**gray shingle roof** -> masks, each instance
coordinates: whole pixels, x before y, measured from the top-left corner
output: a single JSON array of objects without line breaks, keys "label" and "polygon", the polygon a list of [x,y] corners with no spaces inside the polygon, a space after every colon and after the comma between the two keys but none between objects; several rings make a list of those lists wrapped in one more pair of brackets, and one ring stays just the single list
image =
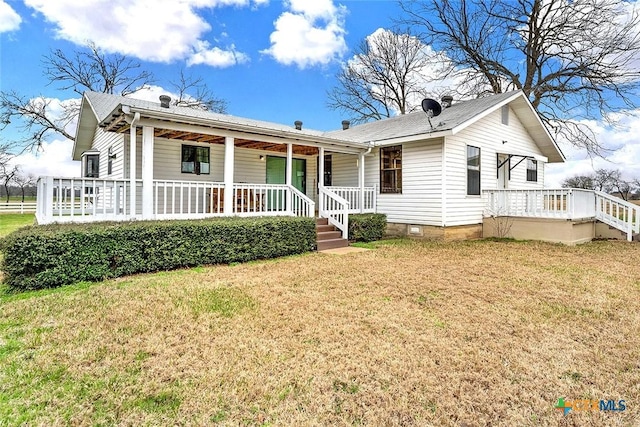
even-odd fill
[{"label": "gray shingle roof", "polygon": [[339,130],[326,133],[325,136],[346,139],[359,142],[382,141],[389,139],[418,135],[423,135],[435,132],[446,131],[456,128],[487,110],[514,96],[519,91],[513,91],[504,93],[471,100],[454,103],[451,107],[444,109],[440,115],[431,119],[432,128],[426,115],[422,110],[391,118],[354,126],[346,130]]},{"label": "gray shingle roof", "polygon": [[[174,114],[176,118],[209,120],[224,123],[238,124],[267,130],[284,131],[291,131],[293,126],[239,117],[226,114],[221,114],[187,107],[171,106],[168,108],[161,107],[159,102],[155,102],[120,96],[94,92],[86,92],[85,95],[90,102],[99,122],[106,120],[113,111],[120,105],[126,105],[135,108],[142,108],[149,111]],[[299,133],[312,136],[323,136],[326,132],[303,128]]]}]

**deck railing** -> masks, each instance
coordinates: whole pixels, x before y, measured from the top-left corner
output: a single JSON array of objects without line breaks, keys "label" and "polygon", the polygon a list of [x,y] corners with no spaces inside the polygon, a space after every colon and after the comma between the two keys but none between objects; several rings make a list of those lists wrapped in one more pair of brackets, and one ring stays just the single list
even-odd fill
[{"label": "deck railing", "polygon": [[634,233],[640,233],[640,207],[605,193],[590,190],[564,189],[514,190],[485,190],[487,201],[485,216],[497,216],[555,218],[572,220],[589,219],[596,219],[626,233],[628,241],[632,239]]},{"label": "deck railing", "polygon": [[320,201],[319,216],[323,218],[327,218],[329,223],[340,230],[341,230],[343,239],[348,239],[348,227],[349,201],[325,187],[321,186],[319,189],[319,193]]},{"label": "deck railing", "polygon": [[[376,213],[376,186],[368,187],[364,187],[363,199],[361,199],[360,187],[327,186],[326,189],[348,201],[349,205],[349,213]],[[362,208],[361,207],[361,200],[363,201]]]},{"label": "deck railing", "polygon": [[485,190],[484,192],[487,196],[487,203],[485,211],[485,216],[506,216],[551,218],[572,219],[591,218],[595,217],[595,193],[589,190],[571,189],[538,189],[536,190]]}]

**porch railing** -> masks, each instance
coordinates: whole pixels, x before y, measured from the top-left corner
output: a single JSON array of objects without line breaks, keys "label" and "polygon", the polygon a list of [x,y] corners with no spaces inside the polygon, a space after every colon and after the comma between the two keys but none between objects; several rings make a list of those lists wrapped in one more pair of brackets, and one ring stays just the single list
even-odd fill
[{"label": "porch railing", "polygon": [[[153,207],[152,216],[144,219],[193,219],[225,215],[256,216],[282,215],[315,216],[315,202],[294,188],[286,185],[262,184],[245,184],[237,183],[233,185],[230,207],[225,212],[225,183],[167,180],[153,180]],[[38,194],[36,206],[36,216],[38,223],[71,222],[121,221],[135,219],[142,219],[142,181],[137,179],[136,204],[136,212],[130,212],[130,180],[110,180],[86,178],[65,178],[43,177],[38,180]]]},{"label": "porch railing", "polygon": [[[327,186],[326,189],[348,201],[349,205],[349,213],[376,213],[376,186],[368,187],[364,187],[363,199],[361,199],[360,187]],[[361,205],[361,200],[363,201],[362,206]]]},{"label": "porch railing", "polygon": [[[121,221],[131,219],[132,215],[129,211],[128,198],[130,184],[129,180],[106,180],[87,178],[70,178],[40,177],[37,182],[36,218],[39,224],[58,222],[83,222],[106,221]],[[136,186],[142,186],[139,179]]]},{"label": "porch railing", "polygon": [[572,220],[587,219],[596,219],[626,233],[628,241],[632,239],[634,233],[640,233],[640,207],[613,196],[597,191],[578,189],[541,189],[539,190],[485,190],[487,201],[485,216],[502,216],[525,217],[556,218]]},{"label": "porch railing", "polygon": [[326,187],[320,186],[319,191],[320,202],[319,205],[319,216],[323,218],[327,218],[329,223],[333,225],[342,232],[342,236],[344,239],[348,239],[348,226],[349,204],[348,200],[340,196]]}]

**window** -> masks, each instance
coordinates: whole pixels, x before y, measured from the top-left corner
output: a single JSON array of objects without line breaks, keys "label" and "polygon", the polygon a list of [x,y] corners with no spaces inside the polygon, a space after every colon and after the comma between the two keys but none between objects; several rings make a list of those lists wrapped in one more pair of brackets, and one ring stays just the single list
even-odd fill
[{"label": "window", "polygon": [[99,154],[90,154],[84,156],[85,160],[84,177],[93,178],[99,178]]},{"label": "window", "polygon": [[[332,186],[332,156],[325,153],[324,158],[324,178],[322,182],[324,186]],[[319,166],[320,157],[318,157],[318,163],[317,170],[319,174]],[[318,180],[320,183],[319,175],[318,176]]]},{"label": "window", "polygon": [[203,174],[210,174],[210,154],[209,147],[205,147],[182,145],[182,154],[181,171],[182,173]]},{"label": "window", "polygon": [[502,124],[507,125],[509,124],[509,107],[508,105],[504,105],[501,109],[501,118]]},{"label": "window", "polygon": [[480,178],[481,152],[480,148],[472,146],[467,146],[467,195],[480,195]]},{"label": "window", "polygon": [[402,146],[398,146],[384,147],[381,148],[380,179],[380,193],[402,193]]},{"label": "window", "polygon": [[537,182],[537,178],[538,166],[537,161],[532,159],[527,159],[527,181],[533,182]]}]

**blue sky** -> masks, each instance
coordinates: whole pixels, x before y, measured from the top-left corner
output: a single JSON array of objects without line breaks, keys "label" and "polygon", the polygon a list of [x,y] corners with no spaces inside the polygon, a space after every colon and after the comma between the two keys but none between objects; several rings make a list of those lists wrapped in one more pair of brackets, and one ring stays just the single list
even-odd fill
[{"label": "blue sky", "polygon": [[[61,92],[42,75],[42,57],[53,49],[71,52],[90,39],[105,51],[122,53],[137,60],[156,77],[155,87],[139,96],[155,100],[159,94],[170,91],[169,83],[181,69],[196,77],[202,77],[215,95],[228,101],[229,114],[287,124],[302,119],[306,128],[325,130],[337,129],[345,115],[328,109],[326,92],[335,85],[335,76],[342,63],[350,58],[359,43],[379,28],[392,28],[401,11],[396,0],[183,0],[179,2],[174,0],[0,0],[0,89],[14,89],[25,95],[44,96],[61,102],[77,97],[72,91]],[[640,177],[640,143],[637,138],[640,127],[640,112],[632,112],[625,129],[614,129],[597,122],[590,124],[606,141],[616,148],[607,161],[599,159],[594,162],[570,147],[562,147],[572,161],[562,165],[549,167],[547,184],[558,185],[563,177],[592,171],[593,167],[619,168],[631,176]],[[27,153],[18,159],[24,170],[39,175],[78,176],[80,171],[79,163],[70,161],[72,143],[60,137],[53,137],[40,154]]]}]

